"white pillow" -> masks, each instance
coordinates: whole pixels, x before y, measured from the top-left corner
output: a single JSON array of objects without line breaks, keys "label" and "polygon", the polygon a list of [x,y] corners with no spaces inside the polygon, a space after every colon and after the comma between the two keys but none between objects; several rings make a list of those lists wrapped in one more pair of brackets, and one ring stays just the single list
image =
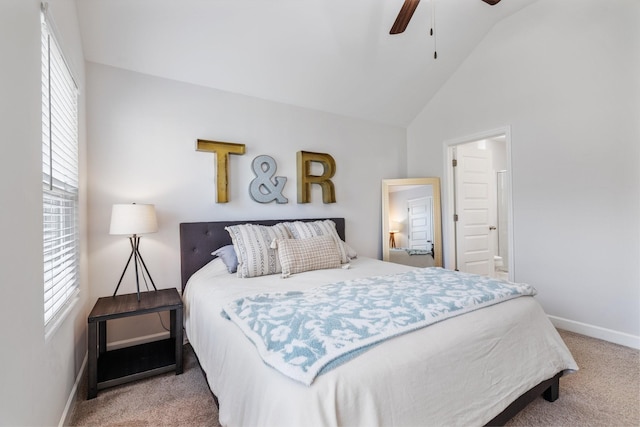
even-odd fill
[{"label": "white pillow", "polygon": [[292,274],[319,269],[336,268],[340,266],[341,262],[337,244],[332,236],[318,236],[304,239],[274,239],[272,246],[277,248],[278,257],[282,268],[282,277],[287,277]]},{"label": "white pillow", "polygon": [[280,273],[281,267],[276,251],[270,247],[272,241],[279,238],[286,239],[291,237],[287,227],[281,224],[277,224],[273,226],[268,226],[252,224],[243,224],[225,227],[231,237],[238,260],[238,264],[237,273],[239,277],[244,278]]},{"label": "white pillow", "polygon": [[343,245],[346,251],[347,255],[350,260],[352,259],[356,259],[357,257],[357,252],[350,246],[346,243],[347,242],[342,241],[342,245]]},{"label": "white pillow", "polygon": [[335,240],[340,256],[341,263],[348,263],[350,258],[344,243],[340,238],[337,232],[335,223],[331,220],[317,220],[319,221],[301,222],[303,221],[287,222],[283,223],[289,230],[293,239],[302,239],[320,236],[330,236]]}]

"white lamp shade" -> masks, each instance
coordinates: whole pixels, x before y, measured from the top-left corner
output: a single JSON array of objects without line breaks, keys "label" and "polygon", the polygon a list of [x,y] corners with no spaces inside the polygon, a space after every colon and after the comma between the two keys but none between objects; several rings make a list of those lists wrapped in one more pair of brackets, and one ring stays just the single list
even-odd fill
[{"label": "white lamp shade", "polygon": [[389,225],[389,232],[392,233],[398,233],[401,229],[401,225],[399,222],[395,221],[391,221]]},{"label": "white lamp shade", "polygon": [[114,204],[112,210],[110,228],[110,234],[115,235],[134,235],[148,233],[155,233],[158,229],[157,221],[154,204]]}]

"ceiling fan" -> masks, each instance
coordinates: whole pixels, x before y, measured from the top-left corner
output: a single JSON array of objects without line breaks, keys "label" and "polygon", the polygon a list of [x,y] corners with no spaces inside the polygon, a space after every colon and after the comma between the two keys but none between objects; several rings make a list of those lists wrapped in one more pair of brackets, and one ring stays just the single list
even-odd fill
[{"label": "ceiling fan", "polygon": [[[420,1],[421,0],[405,0],[399,13],[390,31],[390,34],[396,34],[404,32],[414,12]],[[498,3],[501,0],[481,0],[492,6]]]}]

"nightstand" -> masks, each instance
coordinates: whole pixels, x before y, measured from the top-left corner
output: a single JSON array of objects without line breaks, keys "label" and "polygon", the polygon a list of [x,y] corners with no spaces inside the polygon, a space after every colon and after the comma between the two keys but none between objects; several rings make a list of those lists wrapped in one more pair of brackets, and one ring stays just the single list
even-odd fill
[{"label": "nightstand", "polygon": [[[88,317],[88,399],[96,398],[98,390],[158,374],[175,370],[176,374],[181,374],[183,370],[183,304],[180,296],[175,288],[140,293],[140,302],[136,293],[99,298]],[[168,339],[107,351],[106,347],[107,333],[107,320],[134,316],[161,311],[170,311],[170,335]]]}]

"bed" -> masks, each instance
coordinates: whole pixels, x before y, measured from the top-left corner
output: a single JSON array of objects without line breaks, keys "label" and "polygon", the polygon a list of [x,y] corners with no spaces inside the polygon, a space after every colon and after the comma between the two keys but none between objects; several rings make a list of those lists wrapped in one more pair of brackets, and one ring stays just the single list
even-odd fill
[{"label": "bed", "polygon": [[[276,274],[245,278],[229,273],[220,259],[210,253],[233,242],[225,227],[248,223],[270,226],[289,221],[316,222],[316,218],[300,220],[236,221],[180,224],[182,282],[185,307],[185,331],[218,404],[220,424],[227,426],[261,426],[442,425],[502,425],[531,401],[541,395],[551,402],[559,397],[559,377],[578,368],[570,353],[534,297],[520,297],[447,319],[372,346],[357,356],[317,376],[309,386],[293,380],[265,363],[252,343],[235,324],[221,314],[223,307],[241,297],[269,292],[300,291],[346,280],[395,273],[404,274],[416,268],[359,256],[349,261],[350,268],[321,269],[294,274],[285,279]],[[331,218],[341,240],[345,240],[345,218]]]},{"label": "bed", "polygon": [[389,261],[395,263],[417,267],[431,267],[435,265],[434,258],[431,251],[417,250],[413,250],[405,248],[389,248]]}]

